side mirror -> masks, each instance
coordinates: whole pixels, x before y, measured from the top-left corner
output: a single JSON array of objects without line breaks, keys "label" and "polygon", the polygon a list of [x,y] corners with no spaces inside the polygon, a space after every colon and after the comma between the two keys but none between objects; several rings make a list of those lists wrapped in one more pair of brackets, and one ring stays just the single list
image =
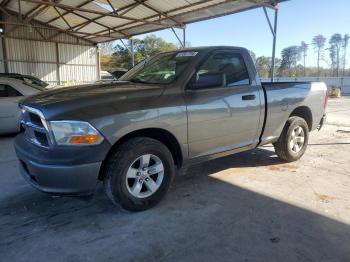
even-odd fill
[{"label": "side mirror", "polygon": [[195,79],[196,75],[195,75],[193,80],[190,85],[191,87],[191,89],[203,89],[217,87],[223,87],[225,83],[225,74],[221,72],[211,72],[209,73],[205,73],[197,75],[197,79]]}]

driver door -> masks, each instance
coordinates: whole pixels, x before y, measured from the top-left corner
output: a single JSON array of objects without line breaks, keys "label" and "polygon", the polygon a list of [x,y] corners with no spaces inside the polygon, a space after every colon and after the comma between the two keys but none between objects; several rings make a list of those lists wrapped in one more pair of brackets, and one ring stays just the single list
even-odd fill
[{"label": "driver door", "polygon": [[243,56],[239,53],[232,50],[226,51],[217,51],[211,54],[203,64],[198,69],[190,81],[185,94],[188,118],[188,132],[189,152],[190,158],[218,153],[253,144],[257,142],[257,132],[259,124],[261,107],[260,108],[259,92],[258,87],[252,84]]}]

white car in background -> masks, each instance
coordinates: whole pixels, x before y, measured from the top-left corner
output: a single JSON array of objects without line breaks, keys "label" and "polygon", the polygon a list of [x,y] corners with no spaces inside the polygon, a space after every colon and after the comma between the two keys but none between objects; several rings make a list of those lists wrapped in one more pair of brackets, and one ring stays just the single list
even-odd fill
[{"label": "white car in background", "polygon": [[96,83],[102,83],[106,82],[117,81],[121,76],[125,74],[128,70],[124,68],[114,68],[109,71],[100,71],[100,80],[96,81]]},{"label": "white car in background", "polygon": [[106,71],[101,71],[100,74],[100,80],[103,81],[112,81],[117,79],[110,73],[111,72]]},{"label": "white car in background", "polygon": [[0,77],[0,134],[16,132],[20,131],[20,110],[18,106],[18,102],[22,99],[27,96],[33,95],[39,92],[46,90],[45,88],[36,85],[25,81],[13,78]]}]

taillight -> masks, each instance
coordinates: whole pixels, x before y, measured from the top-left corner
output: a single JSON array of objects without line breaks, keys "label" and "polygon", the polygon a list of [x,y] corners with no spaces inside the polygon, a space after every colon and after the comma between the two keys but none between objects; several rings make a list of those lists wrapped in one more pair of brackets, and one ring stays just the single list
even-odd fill
[{"label": "taillight", "polygon": [[324,102],[324,110],[326,110],[328,102],[329,94],[329,93],[327,89]]}]

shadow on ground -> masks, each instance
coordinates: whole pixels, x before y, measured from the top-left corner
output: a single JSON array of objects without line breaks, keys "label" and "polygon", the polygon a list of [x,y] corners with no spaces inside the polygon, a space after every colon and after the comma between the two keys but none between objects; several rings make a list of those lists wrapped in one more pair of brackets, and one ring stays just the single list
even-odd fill
[{"label": "shadow on ground", "polygon": [[119,210],[110,203],[103,193],[100,187],[92,199],[61,197],[52,197],[36,191],[29,186],[20,178],[15,169],[8,174],[2,174],[13,178],[7,185],[0,184],[0,193],[4,187],[6,195],[0,195],[0,252],[2,261],[75,261],[235,261],[350,261],[350,226],[309,211],[223,182],[210,177],[210,174],[229,168],[275,165],[280,163],[270,150],[258,149],[253,151],[208,162],[204,164],[195,166],[187,170],[187,175],[177,177],[171,190],[165,200],[153,209],[139,213],[130,213]]}]

